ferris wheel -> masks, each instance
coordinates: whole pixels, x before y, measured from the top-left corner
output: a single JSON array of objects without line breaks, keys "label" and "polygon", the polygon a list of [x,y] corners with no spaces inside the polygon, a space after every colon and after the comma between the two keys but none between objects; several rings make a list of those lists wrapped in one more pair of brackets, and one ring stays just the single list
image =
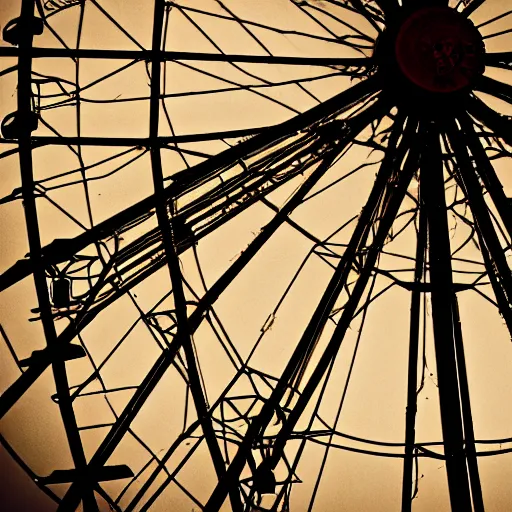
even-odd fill
[{"label": "ferris wheel", "polygon": [[1,10],[1,192],[0,325],[3,393],[0,399],[2,446],[23,470],[54,510],[294,512],[318,510],[499,511],[511,508],[512,326],[512,178],[508,177],[512,143],[512,11],[500,0],[187,0],[132,3],[115,0],[19,0]]}]

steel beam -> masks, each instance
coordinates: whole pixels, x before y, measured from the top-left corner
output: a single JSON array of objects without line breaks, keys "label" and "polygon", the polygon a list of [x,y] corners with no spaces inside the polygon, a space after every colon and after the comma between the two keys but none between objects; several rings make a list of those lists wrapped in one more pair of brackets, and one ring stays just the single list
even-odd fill
[{"label": "steel beam", "polygon": [[411,512],[412,506],[413,470],[415,435],[415,427],[417,407],[417,392],[418,354],[419,346],[420,314],[422,293],[419,285],[421,284],[424,278],[425,266],[425,255],[427,244],[427,220],[422,201],[420,188],[420,193],[418,210],[419,214],[414,279],[415,287],[411,294],[410,324],[408,366],[407,389],[407,403],[406,412],[404,464],[403,471],[401,512]]},{"label": "steel beam", "polygon": [[499,282],[500,286],[505,294],[508,303],[512,303],[512,274],[505,255],[505,251],[496,233],[494,225],[490,215],[489,210],[483,195],[483,188],[480,183],[478,177],[470,159],[467,148],[460,136],[457,126],[454,123],[450,128],[448,135],[453,148],[458,166],[455,170],[458,179],[463,185],[466,197],[479,231],[491,257]]},{"label": "steel beam", "polygon": [[454,324],[452,311],[453,297],[453,288],[450,241],[448,227],[442,157],[439,136],[431,123],[424,144],[420,174],[420,184],[424,201],[428,224],[429,246],[429,268],[431,288],[432,315],[442,428],[451,507],[453,511],[468,512],[472,510],[461,416],[461,406],[459,392],[459,383],[455,353]]},{"label": "steel beam", "polygon": [[475,89],[500,99],[512,105],[512,86],[508,84],[494,79],[484,75],[479,77],[475,85]]},{"label": "steel beam", "polygon": [[[319,57],[301,57],[244,55],[213,53],[183,52],[157,50],[158,58],[161,62],[178,61],[197,61],[212,62],[245,63],[284,65],[324,66],[367,67],[371,66],[371,59],[365,57],[359,58]],[[44,58],[65,58],[80,59],[137,60],[150,62],[155,54],[155,50],[120,50],[72,48],[46,48],[30,47],[30,56],[35,59]],[[21,51],[18,47],[0,47],[0,57],[18,57]]]},{"label": "steel beam", "polygon": [[[153,27],[151,64],[151,86],[149,137],[152,142],[150,150],[156,214],[165,252],[171,283],[177,319],[177,330],[176,337],[182,340],[181,344],[184,350],[187,364],[187,373],[189,380],[189,385],[196,411],[217,476],[219,480],[225,473],[225,464],[207,408],[200,379],[193,347],[187,312],[186,300],[183,287],[183,282],[174,232],[174,223],[169,222],[171,212],[165,196],[164,180],[158,136],[159,130],[162,65],[160,58],[160,50],[162,43],[164,17],[166,4],[165,0],[155,0]],[[241,502],[237,491],[230,494],[233,512],[242,512]]]},{"label": "steel beam", "polygon": [[484,505],[476,452],[474,431],[470,400],[468,380],[465,359],[463,340],[457,296],[453,293],[453,302],[452,313],[454,321],[454,329],[457,365],[459,377],[463,422],[468,469],[470,478],[471,494],[475,512],[484,512]]},{"label": "steel beam", "polygon": [[476,165],[476,169],[486,189],[489,193],[505,227],[512,240],[512,210],[509,199],[505,194],[503,186],[497,176],[493,166],[487,155],[475,130],[474,125],[468,114],[461,114],[458,118],[464,132],[465,138],[464,142],[471,152]]},{"label": "steel beam", "polygon": [[[33,36],[30,30],[34,16],[34,0],[22,0],[19,22],[21,26],[28,27],[22,30],[19,44],[18,71],[18,85],[17,92],[18,98],[17,122],[19,131],[18,136],[20,169],[25,216],[35,289],[41,314],[41,320],[46,342],[50,352],[55,356],[61,348],[56,345],[57,336],[51,313],[51,306],[46,279],[42,252],[36,203],[34,191],[35,187],[33,172],[30,120],[33,114],[31,107],[32,93],[31,69],[32,65],[31,51]],[[87,464],[71,401],[64,358],[55,357],[44,362],[45,369],[51,364],[59,402],[59,407],[70,451],[77,472],[83,472]],[[85,512],[94,512],[98,510],[92,487],[87,485],[81,485],[79,497],[83,499]]]},{"label": "steel beam", "polygon": [[479,120],[493,132],[495,136],[503,139],[508,145],[512,145],[512,140],[511,129],[512,123],[510,119],[494,110],[476,96],[473,96],[466,106],[468,112],[477,119]]}]

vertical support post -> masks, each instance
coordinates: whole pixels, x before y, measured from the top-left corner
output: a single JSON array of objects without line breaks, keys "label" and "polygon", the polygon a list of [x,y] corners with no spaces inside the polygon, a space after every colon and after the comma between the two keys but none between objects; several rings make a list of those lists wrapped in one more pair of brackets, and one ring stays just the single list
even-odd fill
[{"label": "vertical support post", "polygon": [[31,105],[32,95],[32,54],[34,15],[34,0],[22,0],[20,20],[20,31],[18,73],[18,108],[17,115],[20,170],[22,186],[22,191],[30,254],[35,288],[41,314],[41,320],[47,345],[51,353],[52,367],[62,421],[64,426],[72,458],[78,473],[79,497],[82,498],[85,512],[96,512],[98,508],[87,469],[87,463],[78,428],[69,391],[69,387],[64,359],[59,352],[56,332],[51,312],[51,307],[44,269],[37,211],[34,191],[35,187],[33,173],[31,134],[31,118],[33,114]]},{"label": "vertical support post", "polygon": [[464,443],[459,392],[459,384],[455,351],[454,328],[452,309],[454,292],[452,279],[451,254],[447,216],[443,167],[439,135],[431,124],[428,129],[422,154],[420,172],[421,183],[427,216],[428,232],[428,246],[433,325],[442,427],[450,500],[452,510],[464,512],[472,510]]},{"label": "vertical support post", "polygon": [[411,299],[410,330],[410,340],[408,364],[407,400],[406,415],[405,454],[403,472],[402,495],[402,512],[410,512],[412,507],[412,485],[413,457],[415,438],[415,424],[417,408],[417,388],[418,356],[421,296],[420,286],[424,273],[427,230],[427,220],[422,201],[420,195],[419,202],[419,222],[417,238],[416,261],[414,280],[415,287],[412,292]]}]

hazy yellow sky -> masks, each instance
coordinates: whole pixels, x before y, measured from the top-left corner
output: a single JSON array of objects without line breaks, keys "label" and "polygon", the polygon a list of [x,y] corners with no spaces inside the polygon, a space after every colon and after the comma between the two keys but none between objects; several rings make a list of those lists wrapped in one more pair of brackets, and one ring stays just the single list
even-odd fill
[{"label": "hazy yellow sky", "polygon": [[[382,153],[354,144],[316,185],[309,199],[292,213],[292,220],[328,245],[331,254],[318,254],[314,243],[291,225],[284,224],[218,300],[214,308],[224,330],[243,360],[252,368],[278,379],[322,295],[355,224],[337,232],[341,225],[360,213],[373,183]],[[171,135],[167,114],[176,135],[272,126],[309,109],[357,83],[327,67],[244,64],[237,67],[223,62],[168,62],[164,71],[166,97],[161,108],[159,134]],[[356,35],[334,17],[339,16],[373,39],[377,33],[364,19],[323,1],[309,1],[316,22],[288,0],[183,0],[170,11],[165,41],[165,50],[235,54],[298,56],[355,57],[372,54],[368,47],[358,52],[337,42],[332,36]],[[374,301],[367,315],[347,396],[337,426],[333,424],[358,337],[361,315],[353,322],[338,355],[317,415],[342,434],[389,443],[404,443],[410,292],[395,285]],[[70,386],[79,386],[98,365],[105,388],[124,390],[81,396],[73,402],[77,421],[80,430],[86,456],[90,460],[112,424],[161,353],[161,346],[169,339],[141,320],[141,312],[166,312],[174,308],[168,271],[164,266],[100,313],[75,342],[85,345],[90,357],[66,363]],[[33,150],[34,179],[38,182],[39,231],[43,247],[57,238],[72,238],[153,193],[150,154],[143,148],[83,146],[78,156],[74,148],[50,145]],[[70,94],[78,80],[81,89],[80,136],[148,137],[150,81],[144,61],[81,59],[78,71],[72,59],[34,59],[33,78],[56,77]],[[512,346],[501,317],[490,303],[471,290],[459,294],[476,440],[511,438],[512,412]],[[314,510],[393,511],[400,509],[403,447],[374,447],[336,435],[334,442],[349,448],[376,449],[398,457],[377,457],[331,448]],[[56,388],[49,368],[2,420],[1,434],[36,475],[45,476],[53,470],[73,467],[59,411],[51,397]],[[171,366],[107,463],[126,464],[137,474],[151,458],[148,448],[160,458],[183,430],[186,388],[177,368]],[[131,0],[85,0],[80,49],[150,49],[154,4]],[[196,250],[207,288],[219,278],[275,213],[260,201],[200,241]],[[32,310],[38,306],[33,281],[29,277],[0,293],[0,323],[19,360],[46,346],[43,331]],[[204,505],[217,481],[204,441],[178,475],[179,485],[171,483],[150,510],[188,512],[198,506],[179,487],[184,485]],[[214,403],[238,371],[210,325],[205,321],[193,337],[209,403]],[[425,354],[428,366],[424,387],[418,396],[417,443],[442,441],[429,301],[427,297]],[[20,193],[0,204],[0,273],[29,252]],[[478,458],[487,512],[512,510],[512,454]],[[35,136],[77,136],[77,107],[71,104],[48,109],[62,91],[53,80],[41,81],[41,120]],[[419,493],[413,504],[414,512],[449,511],[444,461],[422,457],[419,463]],[[173,146],[162,150],[163,173],[169,184],[174,174],[236,144],[238,139],[180,144],[181,149],[195,153],[180,155]],[[322,444],[308,442],[295,472],[302,482],[293,485],[291,512],[306,511],[324,451]],[[76,47],[81,6],[74,6],[47,18],[61,42],[47,29],[33,40],[36,47]],[[388,254],[381,257],[379,267],[411,280],[415,245],[413,225],[385,246]],[[194,254],[190,249],[179,257],[188,287],[185,294],[191,303],[205,292]],[[7,197],[21,186],[17,154],[0,159],[0,198]],[[0,120],[16,109],[16,71],[0,76]],[[5,342],[0,344],[0,383],[4,391],[21,374]],[[18,469],[12,469],[17,493],[43,500],[40,511],[56,509]],[[471,17],[477,25],[509,9],[507,0],[489,0]],[[281,208],[309,174],[297,176],[267,197]],[[154,216],[122,235],[121,247],[157,226]],[[157,465],[153,460],[119,503],[124,509]],[[307,380],[335,328],[332,322],[324,330],[303,382]],[[469,229],[449,215],[453,249],[469,235]],[[20,1],[0,2],[0,27],[19,13]],[[512,191],[508,157],[494,164],[509,197]],[[511,34],[485,40],[488,52],[510,49]],[[236,87],[320,77],[327,73],[333,76],[303,83],[241,89]],[[171,472],[195,444],[187,441],[165,465]],[[240,377],[228,396],[253,393],[248,376]],[[512,16],[482,28],[483,35],[509,28]],[[115,499],[128,482],[123,480],[101,485]],[[457,257],[482,261],[477,248],[470,244]],[[298,269],[302,268],[276,313],[271,329],[264,329]],[[87,188],[82,181],[80,169],[123,152],[113,160],[86,170]],[[393,226],[396,232],[415,202],[408,197],[400,209],[405,215]],[[254,377],[253,384],[265,398],[270,390],[262,378]],[[320,194],[313,195],[362,164],[369,164]],[[207,191],[205,187],[179,200],[178,209]],[[511,72],[488,70],[488,75],[510,83]],[[376,278],[374,295],[392,282],[381,274]],[[512,107],[495,99],[488,103],[510,115]],[[1,57],[0,72],[16,64],[16,58]],[[285,452],[292,461],[300,441],[290,441]],[[98,378],[84,388],[83,393],[102,390]],[[312,408],[308,408],[296,429],[307,428]],[[479,450],[510,448],[510,443],[478,446]],[[51,485],[52,492],[62,497],[69,485]],[[85,293],[90,285],[74,282],[74,294]],[[229,91],[181,96],[177,93],[213,91],[230,87]],[[474,266],[454,261],[457,271],[475,270]],[[130,35],[123,34],[105,15],[107,11]],[[54,323],[59,334],[69,322],[63,317]],[[244,29],[233,20],[233,16],[253,22]],[[161,474],[141,503],[165,480]],[[187,427],[197,418],[190,402]],[[281,33],[267,31],[259,25],[277,26]],[[457,274],[457,282],[468,282],[471,276]],[[322,430],[326,425],[315,419],[312,428]],[[242,435],[246,426],[241,423],[232,425]],[[15,144],[1,144],[0,151],[15,148]],[[255,415],[263,403],[260,399],[250,415]],[[225,18],[216,18],[197,11],[221,14]],[[92,244],[82,254],[95,255]],[[368,128],[358,138],[363,140],[371,134]],[[102,82],[94,82],[109,73],[113,76]],[[489,285],[480,289],[492,297]],[[239,164],[229,172],[242,173]],[[281,464],[275,474],[284,475]]]}]

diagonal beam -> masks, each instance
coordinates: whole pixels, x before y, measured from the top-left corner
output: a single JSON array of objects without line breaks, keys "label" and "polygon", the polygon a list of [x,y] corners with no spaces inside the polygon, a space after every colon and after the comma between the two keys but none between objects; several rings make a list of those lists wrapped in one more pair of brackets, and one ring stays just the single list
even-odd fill
[{"label": "diagonal beam", "polygon": [[[331,363],[335,358],[370,279],[382,249],[397,215],[411,181],[418,167],[419,149],[416,138],[411,147],[402,169],[399,168],[401,161],[398,157],[393,162],[393,175],[386,188],[378,226],[371,245],[367,249],[367,256],[351,294],[344,307],[339,321],[325,350],[297,402],[276,438],[272,454],[272,466],[275,467],[283,454],[285,446],[292,433],[295,426],[308,404]],[[415,128],[415,123],[411,120],[408,129]]]},{"label": "diagonal beam", "polygon": [[378,5],[378,6],[384,14],[387,20],[395,14],[399,7],[399,6],[396,0],[374,0],[374,3]]},{"label": "diagonal beam", "polygon": [[456,127],[451,126],[448,132],[449,139],[454,150],[456,159],[458,166],[455,170],[458,179],[463,185],[466,196],[468,202],[476,224],[493,262],[500,286],[508,299],[508,304],[512,303],[512,273],[509,266],[501,243],[498,237],[485,200],[483,194],[483,190],[475,170],[471,162],[467,149]]},{"label": "diagonal beam", "polygon": [[505,194],[503,186],[496,174],[493,166],[484,149],[471,120],[467,114],[463,114],[457,117],[463,130],[465,137],[465,141],[472,154],[478,174],[482,180],[485,188],[489,193],[501,219],[511,239],[512,239],[512,212],[509,200]]},{"label": "diagonal beam", "polygon": [[486,66],[501,68],[509,70],[512,70],[512,52],[499,52],[497,53],[487,53],[485,56],[485,62]]},{"label": "diagonal beam", "polygon": [[[422,294],[419,285],[413,289],[411,295],[410,324],[408,366],[407,391],[404,462],[403,471],[401,512],[411,512],[412,508],[413,468],[415,436],[415,427],[417,407],[417,381],[420,320],[421,298]],[[419,222],[415,263],[414,282],[417,286],[424,280],[425,268],[425,256],[427,245],[427,219],[422,201],[420,188],[419,207]]]},{"label": "diagonal beam", "polygon": [[469,113],[474,117],[482,122],[486,126],[493,131],[496,136],[503,139],[508,145],[512,145],[512,140],[511,129],[512,123],[510,119],[498,113],[481,100],[475,96],[468,103],[467,108]]},{"label": "diagonal beam", "polygon": [[382,33],[382,28],[377,22],[374,16],[370,10],[363,4],[362,0],[349,0],[351,6],[365,18],[373,27],[378,33]]},{"label": "diagonal beam", "polygon": [[512,104],[512,86],[489,77],[485,76],[480,76],[477,81],[474,88],[479,91],[489,94],[510,104]]},{"label": "diagonal beam", "polygon": [[[459,168],[456,172],[458,179],[462,184],[465,195],[474,218],[478,233],[484,243],[482,254],[485,260],[485,250],[489,251],[490,261],[486,265],[498,302],[500,311],[505,319],[509,320],[511,316],[512,290],[512,273],[509,266],[502,246],[497,234],[483,195],[483,191],[465,145],[456,129],[452,128],[448,133],[452,145],[454,149]],[[506,321],[510,331],[510,322]],[[496,281],[493,276],[497,277]]]},{"label": "diagonal beam", "polygon": [[[502,315],[509,330],[512,334],[512,307],[498,278],[496,271],[496,266],[493,261],[489,252],[487,245],[480,228],[479,224],[475,221],[474,226],[478,238],[478,242],[482,256],[485,268],[493,290],[499,310]],[[464,183],[460,177],[460,173],[452,174],[452,176],[467,198],[468,194]],[[462,158],[464,158],[465,149],[462,149]],[[454,133],[457,135],[457,129]],[[471,142],[467,145],[470,146]]]},{"label": "diagonal beam", "polygon": [[485,0],[472,0],[462,11],[461,13],[467,17],[468,17],[474,12],[481,6],[485,3]]}]

